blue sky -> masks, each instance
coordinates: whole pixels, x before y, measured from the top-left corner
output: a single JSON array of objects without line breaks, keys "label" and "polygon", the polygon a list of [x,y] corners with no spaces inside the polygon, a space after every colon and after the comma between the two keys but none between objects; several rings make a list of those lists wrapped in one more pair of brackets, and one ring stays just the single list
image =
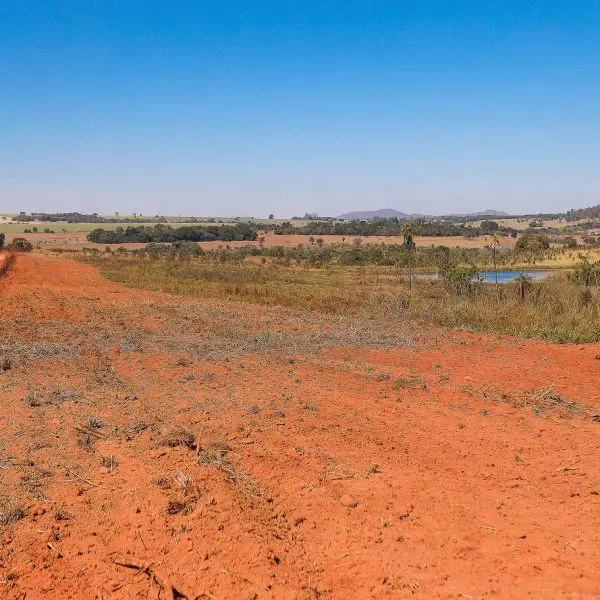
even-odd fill
[{"label": "blue sky", "polygon": [[513,212],[556,211],[600,202],[600,2],[589,0],[382,0],[262,1],[0,0],[0,211],[84,211],[161,214],[288,216],[309,211],[331,216],[348,210],[389,207],[408,212],[445,213],[497,208]]}]

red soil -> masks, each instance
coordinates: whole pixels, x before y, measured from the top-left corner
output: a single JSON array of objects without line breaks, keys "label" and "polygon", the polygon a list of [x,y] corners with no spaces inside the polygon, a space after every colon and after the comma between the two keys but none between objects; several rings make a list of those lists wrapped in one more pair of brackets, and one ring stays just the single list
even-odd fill
[{"label": "red soil", "polygon": [[[561,346],[489,336],[435,332],[405,348],[376,349],[341,347],[293,354],[284,348],[272,353],[239,353],[212,360],[168,344],[171,332],[203,343],[210,326],[237,340],[245,318],[264,331],[276,331],[293,319],[293,313],[232,303],[199,301],[122,288],[101,278],[91,267],[34,254],[23,257],[0,283],[0,362],[13,351],[14,361],[0,368],[1,427],[0,432],[0,519],[5,520],[0,545],[0,596],[30,598],[568,598],[600,598],[600,424],[590,417],[600,410],[600,345]],[[543,395],[528,394],[529,404],[519,402],[527,390],[551,387],[565,399],[593,409],[589,416],[561,409],[536,415],[531,409]],[[164,446],[161,435],[172,426],[181,426],[197,435],[198,448]],[[51,391],[66,387],[82,395],[58,401]],[[87,419],[93,414],[104,424],[85,437]],[[114,340],[140,335],[142,347]],[[143,348],[144,336],[160,336]],[[145,431],[132,428],[135,422],[145,422]],[[193,481],[181,487],[182,473]],[[71,342],[70,355],[59,349]],[[25,511],[13,518],[15,506]]]}]

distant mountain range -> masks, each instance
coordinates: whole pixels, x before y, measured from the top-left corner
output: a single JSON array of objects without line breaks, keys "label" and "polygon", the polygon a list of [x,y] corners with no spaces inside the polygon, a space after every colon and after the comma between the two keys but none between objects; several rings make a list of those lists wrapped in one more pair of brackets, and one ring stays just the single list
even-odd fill
[{"label": "distant mountain range", "polygon": [[[362,211],[357,211],[341,214],[336,219],[345,220],[368,220],[376,218],[396,218],[400,220],[413,219],[434,218],[434,215],[414,214],[409,214],[398,211],[394,209],[378,209],[380,210]],[[492,209],[487,209],[480,212],[465,214],[449,214],[443,216],[454,217],[467,217],[471,218],[476,217],[506,217],[510,216],[508,213]]]},{"label": "distant mountain range", "polygon": [[492,217],[510,217],[511,215],[503,211],[499,211],[494,209],[486,209],[486,210],[479,212],[463,214],[454,214],[446,215],[444,216],[463,217],[487,217],[485,216]]}]

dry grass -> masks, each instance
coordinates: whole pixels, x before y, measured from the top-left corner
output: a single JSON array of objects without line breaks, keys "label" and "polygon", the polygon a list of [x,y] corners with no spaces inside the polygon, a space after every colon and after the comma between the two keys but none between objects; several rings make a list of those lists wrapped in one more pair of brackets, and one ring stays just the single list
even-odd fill
[{"label": "dry grass", "polygon": [[499,297],[492,285],[480,286],[476,293],[456,296],[439,281],[418,281],[410,293],[404,279],[395,269],[386,267],[347,267],[305,268],[272,264],[217,264],[201,260],[188,262],[170,261],[150,261],[134,257],[124,259],[102,257],[94,260],[109,278],[127,285],[194,297],[226,299],[265,305],[274,305],[326,314],[339,319],[338,326],[329,329],[325,336],[322,327],[317,334],[260,333],[246,337],[246,351],[266,351],[270,348],[302,346],[313,350],[328,344],[370,346],[398,344],[399,340],[391,340],[390,336],[399,334],[390,324],[405,328],[407,323],[420,324],[433,323],[449,327],[494,332],[561,342],[585,342],[600,341],[600,292],[591,288],[585,294],[582,288],[569,282],[565,273],[558,273],[544,282],[535,284],[522,302],[512,285],[501,286]]},{"label": "dry grass", "polygon": [[544,389],[533,389],[507,396],[506,397],[514,407],[521,408],[529,408],[536,416],[549,416],[552,414],[556,414],[562,418],[571,418],[575,416],[586,416],[588,411],[578,402],[567,400],[551,386]]},{"label": "dry grass", "polygon": [[161,445],[169,447],[186,447],[191,449],[195,448],[196,438],[194,434],[188,430],[180,426],[176,426],[164,431],[161,437]]},{"label": "dry grass", "polygon": [[229,456],[232,451],[231,446],[226,442],[222,440],[214,440],[206,444],[199,446],[197,456],[198,464],[208,466],[217,470],[224,474],[229,482],[236,485],[245,492],[255,495],[261,495],[263,492],[250,475],[236,467]]},{"label": "dry grass", "polygon": [[[178,471],[174,479],[176,496],[168,501],[166,509],[167,514],[174,515],[185,515],[190,514],[194,510],[201,495],[200,489],[195,483],[192,477]],[[169,489],[164,486],[161,487],[164,489]]]},{"label": "dry grass", "polygon": [[228,453],[231,451],[231,447],[225,442],[221,441],[214,441],[199,449],[198,454],[198,463],[211,466],[226,473],[231,476],[235,476],[235,470],[232,463],[228,457]]},{"label": "dry grass", "polygon": [[20,506],[14,506],[7,502],[5,506],[0,509],[0,526],[8,526],[14,524],[23,519],[27,516],[26,510]]}]

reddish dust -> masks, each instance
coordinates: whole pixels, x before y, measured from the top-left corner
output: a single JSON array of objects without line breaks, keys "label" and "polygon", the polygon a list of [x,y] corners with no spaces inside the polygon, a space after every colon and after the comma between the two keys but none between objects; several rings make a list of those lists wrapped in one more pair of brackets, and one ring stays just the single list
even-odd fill
[{"label": "reddish dust", "polygon": [[592,599],[600,596],[600,486],[599,435],[600,345],[561,346],[489,336],[435,332],[411,336],[409,344],[370,347],[293,345],[314,316],[234,303],[201,301],[124,288],[103,279],[92,267],[34,254],[21,257],[0,284],[0,428],[0,595],[13,598],[562,598]]}]

